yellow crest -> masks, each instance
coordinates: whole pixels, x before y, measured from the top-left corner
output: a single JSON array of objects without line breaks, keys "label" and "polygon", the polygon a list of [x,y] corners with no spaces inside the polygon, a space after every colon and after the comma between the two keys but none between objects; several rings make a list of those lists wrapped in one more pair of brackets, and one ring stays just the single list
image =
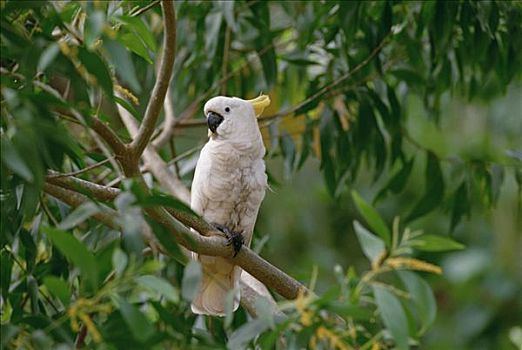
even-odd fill
[{"label": "yellow crest", "polygon": [[260,116],[263,112],[265,108],[269,106],[271,101],[268,95],[261,95],[253,99],[246,101],[251,103],[254,109],[256,117]]}]

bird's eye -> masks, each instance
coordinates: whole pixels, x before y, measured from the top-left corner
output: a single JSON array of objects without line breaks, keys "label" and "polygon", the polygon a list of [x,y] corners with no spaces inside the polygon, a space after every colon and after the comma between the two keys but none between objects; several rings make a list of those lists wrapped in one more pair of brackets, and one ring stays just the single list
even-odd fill
[{"label": "bird's eye", "polygon": [[230,108],[229,107],[225,107],[225,112],[228,112],[226,113],[230,112]]}]

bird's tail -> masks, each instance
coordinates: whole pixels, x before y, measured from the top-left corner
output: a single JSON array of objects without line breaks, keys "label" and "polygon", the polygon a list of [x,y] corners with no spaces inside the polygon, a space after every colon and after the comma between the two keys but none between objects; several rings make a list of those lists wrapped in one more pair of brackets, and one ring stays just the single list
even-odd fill
[{"label": "bird's tail", "polygon": [[199,259],[201,261],[203,269],[202,281],[197,295],[193,300],[191,306],[192,311],[197,314],[203,314],[217,316],[225,316],[226,312],[225,309],[226,299],[229,292],[234,290],[233,311],[237,309],[239,305],[240,296],[239,285],[241,270],[240,268],[231,264],[223,258],[215,257],[200,256]]}]

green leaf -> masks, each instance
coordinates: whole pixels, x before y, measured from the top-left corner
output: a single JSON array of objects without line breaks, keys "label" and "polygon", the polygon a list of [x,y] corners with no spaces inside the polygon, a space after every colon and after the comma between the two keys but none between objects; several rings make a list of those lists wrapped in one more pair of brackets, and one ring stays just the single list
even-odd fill
[{"label": "green leaf", "polygon": [[225,329],[229,329],[231,327],[234,316],[234,312],[233,308],[236,295],[236,291],[233,289],[229,290],[228,290],[226,295],[225,302],[225,312],[224,325]]},{"label": "green leaf", "polygon": [[448,237],[437,235],[432,235],[426,234],[420,236],[413,239],[408,242],[410,246],[419,250],[426,251],[436,252],[454,250],[460,250],[466,247],[462,244],[457,242]]},{"label": "green leaf", "polygon": [[109,99],[113,99],[113,84],[111,76],[109,71],[104,61],[97,54],[86,49],[80,46],[78,57],[89,73],[96,77],[98,83],[104,91]]},{"label": "green leaf", "polygon": [[188,301],[192,301],[196,295],[199,289],[201,282],[202,275],[202,271],[200,263],[192,259],[185,268],[185,269],[182,281],[182,297]]},{"label": "green leaf", "polygon": [[401,118],[402,113],[399,101],[395,93],[395,91],[392,87],[388,85],[387,88],[387,95],[390,106],[392,119],[393,118],[395,121],[399,121]]},{"label": "green leaf", "polygon": [[376,202],[384,198],[387,192],[390,191],[395,194],[400,193],[405,186],[413,168],[414,160],[413,156],[410,160],[405,162],[400,170],[396,174],[391,177],[387,183],[383,187],[376,196],[375,201]]},{"label": "green leaf", "polygon": [[416,71],[412,69],[403,68],[399,68],[392,71],[390,73],[394,75],[399,79],[405,81],[408,85],[412,86],[416,86],[420,87],[425,85],[425,80],[423,76]]},{"label": "green leaf", "polygon": [[0,251],[0,269],[1,293],[3,300],[7,300],[11,278],[13,262],[11,255],[12,253],[8,252],[5,248]]},{"label": "green leaf", "polygon": [[126,24],[128,28],[134,31],[138,34],[140,39],[144,42],[147,47],[154,52],[157,50],[156,43],[151,31],[140,18],[128,16],[121,16],[117,18],[122,22]]},{"label": "green leaf", "polygon": [[131,89],[135,92],[140,93],[141,91],[141,85],[138,80],[136,74],[135,68],[129,53],[123,46],[116,41],[107,39],[105,39],[103,44],[109,54],[112,64],[117,72],[119,77],[124,83],[128,84]]},{"label": "green leaf", "polygon": [[18,175],[23,179],[28,182],[32,182],[34,178],[32,173],[28,166],[24,160],[16,149],[11,142],[9,142],[6,138],[2,137],[1,142],[1,155],[2,163],[14,173]]},{"label": "green leaf", "polygon": [[116,96],[114,98],[116,102],[124,108],[129,112],[138,120],[142,119],[141,118],[139,114],[133,106],[128,102],[124,99],[123,99]]},{"label": "green leaf", "polygon": [[[277,80],[277,63],[275,50],[272,46],[270,49],[266,50],[262,53],[261,52],[262,49],[258,50],[258,55],[260,59],[265,79],[268,88],[271,88],[275,84]],[[272,45],[269,41],[266,45]]]},{"label": "green leaf", "polygon": [[34,314],[40,314],[39,291],[38,281],[36,279],[33,275],[29,275],[26,280],[27,284],[27,291],[31,301],[30,303],[31,309],[31,313]]},{"label": "green leaf", "polygon": [[364,254],[371,261],[372,261],[382,255],[385,250],[385,242],[370,232],[365,228],[356,220],[353,223],[355,232],[356,234]]},{"label": "green leaf", "polygon": [[256,318],[243,325],[237,329],[231,334],[229,339],[227,343],[227,348],[237,350],[245,349],[251,340],[252,340],[257,336],[265,331],[270,328],[270,321],[265,318]]},{"label": "green leaf", "polygon": [[94,255],[78,240],[73,235],[59,229],[50,227],[42,227],[42,231],[47,235],[53,244],[55,246],[59,249],[61,253],[75,265],[79,267],[83,275],[93,290],[95,290],[98,284],[97,264]]},{"label": "green leaf", "polygon": [[122,275],[126,268],[128,263],[128,258],[124,251],[117,247],[117,248],[114,249],[112,256],[112,265],[118,277]]},{"label": "green leaf", "polygon": [[380,286],[374,285],[373,287],[373,291],[380,315],[380,317],[386,327],[390,332],[396,344],[396,348],[400,350],[408,350],[408,321],[404,310],[400,302],[396,296],[388,290]]},{"label": "green leaf", "polygon": [[165,279],[151,275],[140,276],[140,277],[136,278],[136,282],[141,285],[158,293],[166,299],[174,303],[179,303],[179,293],[177,289],[176,289],[168,282]]},{"label": "green leaf", "polygon": [[25,251],[25,255],[26,269],[30,274],[34,268],[37,252],[37,247],[32,236],[30,232],[23,228],[19,233],[20,240],[22,244]]},{"label": "green leaf", "polygon": [[335,301],[325,306],[325,309],[329,310],[335,313],[344,317],[348,317],[352,318],[356,320],[370,320],[373,316],[373,311],[366,306],[364,307],[344,302]]},{"label": "green leaf", "polygon": [[345,2],[341,1],[339,4],[339,8],[338,12],[339,18],[339,22],[343,31],[345,35],[345,39],[348,45],[351,45],[356,32],[359,25],[359,18],[361,17],[359,14],[360,2]]},{"label": "green leaf", "polygon": [[56,43],[49,45],[42,53],[39,60],[38,65],[38,71],[43,72],[47,69],[47,68],[54,60],[57,56],[60,51],[59,45]]},{"label": "green leaf", "polygon": [[282,152],[284,160],[284,172],[287,179],[292,175],[294,168],[296,152],[296,148],[292,138],[285,129],[280,140],[280,145]]},{"label": "green leaf", "polygon": [[87,202],[82,204],[73,210],[57,227],[62,230],[67,230],[73,228],[89,218],[94,215],[100,212],[100,208],[96,204],[92,202]]},{"label": "green leaf", "polygon": [[84,35],[85,43],[87,47],[92,48],[102,33],[105,25],[105,13],[101,11],[95,11],[88,14],[86,19],[85,26],[85,31]]},{"label": "green leaf", "polygon": [[424,195],[414,207],[406,219],[409,222],[426,214],[437,207],[441,203],[444,196],[444,181],[438,158],[435,154],[428,150],[427,155],[427,162],[425,176],[426,186]]},{"label": "green leaf", "polygon": [[352,191],[352,195],[355,204],[360,214],[363,216],[370,228],[382,238],[389,247],[390,244],[390,232],[388,228],[376,210],[363,199],[356,191]]},{"label": "green leaf", "polygon": [[451,213],[450,232],[454,230],[454,229],[460,221],[463,215],[469,214],[470,210],[470,206],[467,187],[468,187],[466,181],[463,181],[456,191],[453,197],[453,203]]},{"label": "green leaf", "polygon": [[234,8],[235,2],[233,1],[228,1],[224,0],[226,1],[219,1],[218,4],[221,9],[223,16],[224,17],[227,24],[232,30],[234,32],[238,31],[237,30],[237,26],[234,13]]},{"label": "green leaf", "polygon": [[133,52],[144,59],[150,64],[154,64],[145,45],[138,35],[132,32],[127,32],[129,33],[118,34],[117,39],[120,43]]},{"label": "green leaf", "polygon": [[2,324],[0,326],[1,333],[0,336],[0,347],[3,349],[7,349],[9,344],[12,344],[11,340],[16,336],[19,334],[21,326],[16,326],[11,323]]},{"label": "green leaf", "polygon": [[217,46],[219,41],[219,35],[222,23],[223,15],[219,12],[209,13],[205,18],[205,52],[208,57],[213,57],[216,53]]},{"label": "green leaf", "polygon": [[69,305],[71,297],[71,289],[67,283],[67,282],[60,278],[55,276],[50,275],[43,278],[43,282],[51,294],[58,298],[66,308]]},{"label": "green leaf", "polygon": [[153,326],[144,314],[137,308],[133,305],[128,303],[122,298],[118,298],[119,307],[124,320],[127,325],[132,331],[133,335],[138,341],[143,342],[147,341],[154,333],[155,331]]},{"label": "green leaf", "polygon": [[180,200],[172,196],[168,195],[164,193],[157,192],[153,193],[149,196],[142,198],[138,198],[137,202],[143,207],[159,206],[172,208],[196,216],[194,217],[199,217],[190,207]]},{"label": "green leaf", "polygon": [[410,271],[396,271],[407,290],[415,306],[415,310],[421,323],[421,327],[418,334],[421,335],[432,325],[435,320],[437,311],[437,304],[432,290],[427,282],[416,274]]},{"label": "green leaf", "polygon": [[164,227],[156,222],[151,220],[147,220],[147,221],[151,227],[154,234],[161,244],[169,254],[171,256],[177,261],[184,265],[187,263],[187,258],[182,252],[178,244],[171,233]]}]

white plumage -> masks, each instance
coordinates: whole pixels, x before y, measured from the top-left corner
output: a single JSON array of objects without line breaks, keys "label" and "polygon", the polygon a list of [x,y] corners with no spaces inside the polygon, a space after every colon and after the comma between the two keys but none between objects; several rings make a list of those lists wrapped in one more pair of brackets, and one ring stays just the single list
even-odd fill
[{"label": "white plumage", "polygon": [[[254,100],[249,101],[238,98],[221,96],[210,99],[204,106],[204,112],[208,119],[210,139],[202,150],[195,171],[192,187],[191,208],[208,222],[224,226],[231,231],[241,233],[244,239],[244,244],[249,246],[259,209],[267,187],[267,179],[263,157],[265,150],[256,118],[270,102],[267,96],[262,96]],[[225,312],[225,301],[227,293],[231,290],[235,290],[233,311],[240,305],[239,282],[242,270],[221,257],[199,256],[193,256],[201,262],[203,273],[200,289],[191,306],[193,313],[223,316]]]}]

